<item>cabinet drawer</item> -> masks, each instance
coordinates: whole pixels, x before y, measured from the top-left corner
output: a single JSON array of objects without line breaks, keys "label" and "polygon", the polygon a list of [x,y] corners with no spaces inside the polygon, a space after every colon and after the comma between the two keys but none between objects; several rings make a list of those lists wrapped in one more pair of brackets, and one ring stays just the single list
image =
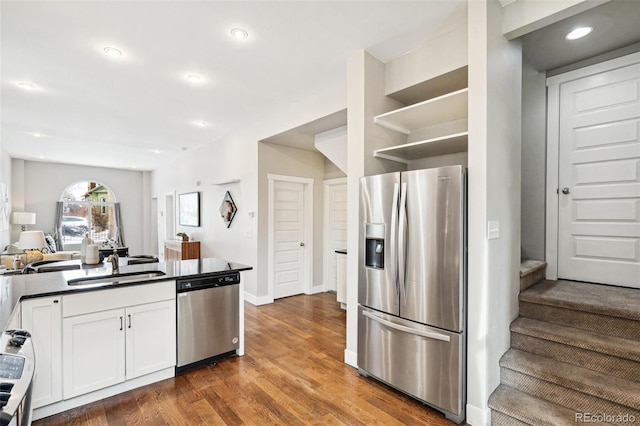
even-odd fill
[{"label": "cabinet drawer", "polygon": [[175,299],[176,292],[175,285],[175,281],[171,280],[123,287],[63,296],[63,318],[90,313],[114,309],[123,308],[127,306],[151,303],[166,300]]}]

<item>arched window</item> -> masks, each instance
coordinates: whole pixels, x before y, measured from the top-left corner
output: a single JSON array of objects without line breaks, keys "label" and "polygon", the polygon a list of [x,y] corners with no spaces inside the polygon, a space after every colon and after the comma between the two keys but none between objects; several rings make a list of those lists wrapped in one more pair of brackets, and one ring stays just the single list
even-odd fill
[{"label": "arched window", "polygon": [[90,181],[83,181],[71,185],[65,189],[61,197],[62,206],[61,239],[63,244],[74,243],[79,243],[87,232],[96,244],[111,239],[115,240],[117,231],[116,215],[114,209],[116,199],[111,190],[101,183]]}]

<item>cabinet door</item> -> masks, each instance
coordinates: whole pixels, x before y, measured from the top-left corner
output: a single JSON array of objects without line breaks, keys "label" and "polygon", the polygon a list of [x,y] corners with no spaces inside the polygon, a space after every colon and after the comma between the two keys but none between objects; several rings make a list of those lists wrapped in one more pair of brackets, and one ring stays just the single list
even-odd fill
[{"label": "cabinet door", "polygon": [[32,408],[38,408],[62,400],[62,326],[60,297],[48,297],[46,298],[28,299],[22,302],[22,328],[30,332],[35,352],[37,367],[37,373],[34,380],[32,395]]},{"label": "cabinet door", "polygon": [[167,368],[175,366],[176,352],[176,343],[175,300],[169,300],[126,308],[126,376],[127,380]]},{"label": "cabinet door", "polygon": [[95,313],[71,317],[63,319],[63,367],[64,371],[63,388],[64,399],[70,398],[119,383],[125,381],[125,309],[115,309]]}]

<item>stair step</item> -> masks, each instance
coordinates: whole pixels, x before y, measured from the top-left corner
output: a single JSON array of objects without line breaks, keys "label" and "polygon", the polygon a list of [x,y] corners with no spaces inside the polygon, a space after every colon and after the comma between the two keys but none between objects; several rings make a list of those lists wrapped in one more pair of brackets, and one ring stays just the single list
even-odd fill
[{"label": "stair step", "polygon": [[[614,415],[626,415],[640,420],[640,411],[629,407],[623,406],[607,400],[572,389],[519,372],[505,368],[501,368],[501,384],[505,385],[531,395],[554,403],[571,410],[576,413],[596,413]],[[618,422],[613,421],[614,424],[624,424],[624,421]]]},{"label": "stair step", "polygon": [[[496,389],[489,398],[488,404],[491,409],[517,420],[516,425],[523,423],[532,425],[549,426],[561,426],[568,425],[575,426],[576,415],[574,411],[560,406],[551,402],[538,398],[501,384]],[[507,421],[503,416],[499,416],[498,420]],[[511,423],[500,423],[507,425]]]},{"label": "stair step", "polygon": [[520,293],[520,300],[528,302],[561,307],[573,310],[595,313],[603,315],[640,321],[640,291],[636,289],[618,287],[603,285],[560,280],[556,281],[545,280]]},{"label": "stair step", "polygon": [[640,341],[640,290],[593,284],[564,281],[549,281],[545,280],[520,293],[519,299],[520,315],[524,317],[596,332],[607,335]]},{"label": "stair step", "polygon": [[501,368],[509,369],[539,379],[612,402],[630,408],[640,407],[640,382],[632,381],[610,376],[602,373],[577,366],[542,356],[525,352],[515,349],[509,349],[503,356],[500,361]]},{"label": "stair step", "polygon": [[529,426],[529,424],[518,420],[512,417],[500,412],[495,410],[491,410],[491,426]]},{"label": "stair step", "polygon": [[578,330],[574,328],[528,318],[518,317],[511,325],[511,331],[518,333],[572,346],[575,347],[630,360],[640,362],[640,342],[602,334],[584,330]]},{"label": "stair step", "polygon": [[628,380],[640,382],[640,363],[626,359],[614,357],[585,349],[583,349],[523,334],[512,332],[511,337],[511,348],[551,358]]},{"label": "stair step", "polygon": [[545,275],[546,267],[546,262],[538,260],[522,260],[520,267],[520,292],[539,282],[544,279]]}]

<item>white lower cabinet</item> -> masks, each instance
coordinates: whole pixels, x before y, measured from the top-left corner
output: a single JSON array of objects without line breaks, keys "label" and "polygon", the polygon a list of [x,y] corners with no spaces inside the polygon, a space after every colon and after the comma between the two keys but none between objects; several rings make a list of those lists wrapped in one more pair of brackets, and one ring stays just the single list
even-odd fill
[{"label": "white lower cabinet", "polygon": [[142,285],[118,289],[84,293],[64,297],[62,326],[63,342],[63,396],[65,400],[110,386],[151,373],[175,366],[176,353],[175,290],[175,281],[165,283]]},{"label": "white lower cabinet", "polygon": [[175,301],[171,300],[71,317],[63,319],[64,377],[64,399],[70,398],[110,386],[175,365]]},{"label": "white lower cabinet", "polygon": [[64,398],[67,399],[125,381],[125,344],[124,309],[117,309],[63,319],[63,363],[64,375],[63,390]]},{"label": "white lower cabinet", "polygon": [[36,358],[37,370],[32,392],[32,408],[38,408],[62,400],[62,334],[61,297],[45,297],[24,300],[21,304],[21,327],[31,333]]},{"label": "white lower cabinet", "polygon": [[175,300],[160,302],[126,308],[127,321],[126,336],[126,379],[128,380],[176,365],[176,331]]}]

